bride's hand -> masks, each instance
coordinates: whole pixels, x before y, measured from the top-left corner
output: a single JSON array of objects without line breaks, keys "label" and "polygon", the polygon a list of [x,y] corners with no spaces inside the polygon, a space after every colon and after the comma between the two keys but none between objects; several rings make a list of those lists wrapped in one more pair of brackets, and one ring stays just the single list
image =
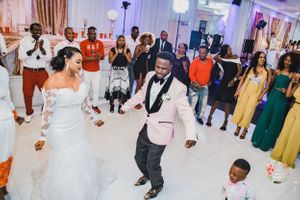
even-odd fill
[{"label": "bride's hand", "polygon": [[95,123],[96,126],[102,126],[104,123],[105,122],[101,120],[97,120]]},{"label": "bride's hand", "polygon": [[45,143],[45,141],[40,140],[36,142],[35,145],[35,150],[37,151],[42,150],[43,147]]}]

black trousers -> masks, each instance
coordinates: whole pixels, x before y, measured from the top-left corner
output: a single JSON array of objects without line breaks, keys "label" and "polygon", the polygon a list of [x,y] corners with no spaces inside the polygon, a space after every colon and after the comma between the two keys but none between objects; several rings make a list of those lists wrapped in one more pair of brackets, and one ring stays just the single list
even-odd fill
[{"label": "black trousers", "polygon": [[160,187],[164,182],[161,172],[162,170],[160,165],[161,157],[165,149],[166,145],[161,145],[153,144],[149,139],[147,135],[147,125],[146,123],[140,132],[137,140],[135,156],[135,160],[137,164],[138,167],[143,174],[145,176],[150,179],[151,184],[153,189],[155,187]]}]

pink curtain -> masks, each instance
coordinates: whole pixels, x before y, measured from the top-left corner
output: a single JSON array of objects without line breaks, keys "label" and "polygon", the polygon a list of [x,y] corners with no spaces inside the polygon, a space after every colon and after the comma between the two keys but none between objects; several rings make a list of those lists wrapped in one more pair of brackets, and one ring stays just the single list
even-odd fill
[{"label": "pink curtain", "polygon": [[67,26],[67,0],[33,0],[33,5],[35,17],[37,21],[41,24],[44,30],[50,31],[55,34],[59,33],[63,33],[63,29]]},{"label": "pink curtain", "polygon": [[287,46],[290,30],[291,32],[292,23],[290,22],[285,22],[285,32],[282,45],[282,48],[285,48],[286,44]]},{"label": "pink curtain", "polygon": [[268,33],[268,27],[267,25],[264,29],[260,30],[256,28],[256,24],[261,20],[263,20],[267,22],[268,25],[271,17],[264,15],[262,14],[264,13],[256,12],[255,18],[252,27],[252,39],[254,39],[254,48],[253,52],[259,51],[260,50],[264,50],[266,49],[268,44],[266,36],[266,33]]},{"label": "pink curtain", "polygon": [[276,18],[272,18],[271,28],[271,32],[267,35],[270,36],[272,32],[274,32],[276,36],[278,33],[280,23],[280,19]]}]

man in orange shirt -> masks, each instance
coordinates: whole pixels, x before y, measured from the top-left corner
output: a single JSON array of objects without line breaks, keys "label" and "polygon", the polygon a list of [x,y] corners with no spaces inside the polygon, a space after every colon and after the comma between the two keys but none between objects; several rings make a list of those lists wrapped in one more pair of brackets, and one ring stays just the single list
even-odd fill
[{"label": "man in orange shirt", "polygon": [[84,80],[86,83],[87,87],[87,91],[89,91],[90,87],[91,83],[92,84],[93,92],[93,97],[92,106],[93,110],[97,113],[101,113],[100,109],[98,108],[99,100],[100,78],[101,78],[100,69],[100,60],[103,60],[105,56],[104,53],[104,47],[103,43],[99,40],[96,39],[96,28],[94,27],[89,27],[87,37],[88,35],[88,39],[81,42],[80,45],[80,49],[82,53],[82,58],[83,76]]},{"label": "man in orange shirt", "polygon": [[195,111],[195,108],[198,101],[198,112],[196,113],[196,117],[197,121],[201,124],[203,124],[203,118],[204,116],[207,103],[208,95],[208,87],[210,84],[210,79],[213,65],[213,61],[212,59],[207,57],[208,53],[208,49],[207,46],[200,46],[199,49],[199,56],[194,60],[193,61],[190,66],[189,77],[190,77],[191,83],[189,91],[189,100],[193,110]]}]

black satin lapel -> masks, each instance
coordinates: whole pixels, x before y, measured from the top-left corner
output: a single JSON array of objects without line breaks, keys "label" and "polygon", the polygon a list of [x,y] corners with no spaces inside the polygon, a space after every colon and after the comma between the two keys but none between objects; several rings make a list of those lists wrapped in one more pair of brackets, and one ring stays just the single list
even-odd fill
[{"label": "black satin lapel", "polygon": [[154,78],[156,75],[154,75],[149,81],[147,88],[145,102],[145,107],[148,113],[149,113],[150,109],[149,102],[150,104],[150,92],[152,84],[153,84]]},{"label": "black satin lapel", "polygon": [[171,74],[167,81],[162,88],[157,96],[157,97],[154,102],[151,108],[150,109],[150,113],[154,113],[159,111],[163,102],[162,102],[161,98],[163,94],[167,93],[173,80],[174,76],[172,75]]}]

